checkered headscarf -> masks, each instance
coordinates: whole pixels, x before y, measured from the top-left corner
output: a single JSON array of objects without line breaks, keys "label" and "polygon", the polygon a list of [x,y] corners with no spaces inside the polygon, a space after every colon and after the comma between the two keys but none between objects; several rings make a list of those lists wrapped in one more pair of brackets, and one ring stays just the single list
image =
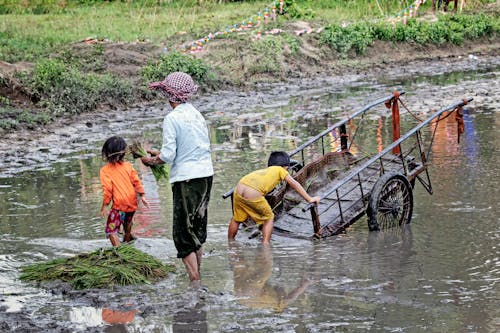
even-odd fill
[{"label": "checkered headscarf", "polygon": [[187,102],[192,95],[196,92],[198,87],[195,84],[190,75],[182,72],[173,72],[166,77],[164,81],[149,83],[149,89],[156,90],[163,94],[169,101],[177,103],[183,103]]}]

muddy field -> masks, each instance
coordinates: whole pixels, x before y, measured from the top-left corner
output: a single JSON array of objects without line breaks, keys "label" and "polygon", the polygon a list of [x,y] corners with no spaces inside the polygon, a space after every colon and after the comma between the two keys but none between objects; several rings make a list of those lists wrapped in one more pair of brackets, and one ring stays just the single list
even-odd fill
[{"label": "muddy field", "polygon": [[[410,46],[394,48],[386,44],[377,44],[370,48],[366,56],[355,61],[341,61],[320,53],[310,45],[303,44],[311,55],[304,62],[290,65],[287,72],[298,74],[283,82],[269,82],[264,78],[240,89],[224,90],[197,95],[192,102],[205,114],[209,123],[216,122],[218,117],[231,114],[241,115],[258,105],[268,108],[285,104],[291,99],[299,97],[305,90],[311,96],[346,90],[365,85],[380,86],[390,82],[389,86],[397,87],[399,82],[428,77],[415,91],[409,91],[405,99],[417,111],[433,109],[436,105],[444,105],[465,97],[474,97],[471,110],[477,105],[487,106],[494,110],[499,110],[498,92],[500,88],[496,75],[500,65],[499,42],[480,41],[482,43],[468,43],[462,47],[416,49]],[[101,142],[111,134],[141,135],[139,128],[130,125],[142,122],[142,130],[159,128],[165,111],[161,104],[155,104],[135,106],[125,110],[102,110],[72,118],[60,119],[52,125],[32,131],[22,131],[3,133],[0,142],[0,176],[6,179],[25,171],[48,169],[53,162],[74,158],[86,158],[75,153],[85,151],[90,155],[99,151]],[[224,313],[224,304],[233,297],[229,292],[212,291],[205,289],[182,291],[172,294],[169,288],[156,288],[154,301],[149,294],[126,288],[115,291],[111,300],[108,294],[98,290],[74,291],[68,286],[54,285],[48,287],[46,298],[68,298],[72,304],[92,307],[117,306],[131,294],[130,301],[143,317],[157,318],[157,324],[166,310],[179,316],[178,332],[187,332],[198,316],[206,316],[206,308],[222,312],[222,317],[236,315]],[[0,306],[0,332],[74,332],[78,330],[41,313],[33,316],[26,312],[5,312]],[[109,70],[126,75],[135,73],[140,62],[133,66],[127,58],[141,59],[144,53],[137,48],[113,46],[107,51],[115,56],[114,64]],[[492,73],[488,80],[470,80],[461,84],[460,79],[452,85],[442,89],[428,83],[434,77],[456,73],[460,75],[469,72]],[[367,101],[361,101],[358,96],[346,97],[338,109],[361,106]],[[227,324],[226,328],[219,331],[236,332],[243,328],[235,324]],[[103,332],[103,327],[86,327],[82,332]],[[124,325],[114,325],[114,330],[122,332],[128,331]],[[206,324],[201,321],[198,331],[207,332]],[[151,326],[136,331],[157,332]],[[148,251],[147,244],[138,241],[138,246]],[[117,60],[116,55],[121,55],[123,61]],[[311,101],[312,109],[316,105]],[[185,308],[191,309],[185,314]]]},{"label": "muddy field", "polygon": [[[132,287],[123,288],[110,292],[97,290],[75,291],[67,286],[55,284],[42,289],[48,292],[40,293],[41,303],[45,303],[47,315],[29,303],[24,306],[26,310],[17,312],[0,311],[0,330],[22,332],[101,332],[106,331],[169,332],[168,328],[161,328],[164,313],[173,314],[177,332],[185,332],[194,327],[202,332],[234,332],[254,327],[248,331],[258,331],[259,323],[230,323],[238,308],[226,309],[227,304],[234,303],[234,296],[230,290],[213,288],[172,292],[174,282],[168,278],[161,286],[151,290]],[[431,60],[412,61],[402,68],[394,66],[356,73],[293,80],[284,84],[258,84],[254,89],[243,91],[223,91],[206,95],[198,95],[193,101],[205,115],[210,123],[216,122],[218,117],[231,114],[237,114],[239,121],[245,121],[244,110],[254,108],[257,103],[270,107],[286,104],[288,100],[300,96],[306,91],[313,99],[309,102],[310,110],[303,110],[303,115],[315,111],[314,97],[333,91],[342,91],[366,85],[381,86],[390,81],[390,86],[398,86],[398,82],[424,79],[418,86],[419,91],[409,91],[403,100],[415,110],[429,109],[469,96],[474,98],[471,109],[478,105],[487,105],[494,110],[498,109],[498,80],[494,79],[500,63],[498,55],[469,55],[453,58],[454,62]],[[112,133],[135,135],[148,128],[159,128],[161,119],[165,111],[160,107],[146,105],[126,110],[89,114],[73,119],[65,119],[42,131],[10,133],[0,141],[0,174],[4,177],[15,177],[20,171],[49,169],[52,162],[75,158],[86,158],[74,152],[86,152],[96,154],[103,139]],[[62,311],[50,306],[52,302],[57,305],[61,298],[71,307],[112,308],[123,308],[123,303],[132,304],[138,318],[147,318],[149,325],[142,327],[139,320],[132,329],[122,325],[81,327],[69,322],[61,322],[57,318],[64,317]],[[441,89],[429,83],[434,76],[481,72],[486,80],[457,79],[454,83]],[[149,240],[138,240],[137,247],[164,258],[169,256],[161,250],[172,246],[165,240],[156,240],[154,249],[148,245]],[[207,326],[207,313],[224,318],[221,328],[209,330]],[[361,101],[359,95],[343,98],[344,107],[361,106],[365,101]],[[207,253],[208,259],[225,255],[224,250],[216,249]],[[284,258],[289,256],[286,249],[280,249],[278,241],[278,254]],[[270,327],[281,317],[277,315],[264,324]],[[398,301],[384,301],[376,299],[378,303],[402,305]],[[322,281],[323,288],[334,282],[324,277]],[[291,332],[295,330],[285,326],[278,331]],[[309,287],[317,282],[305,277]],[[262,318],[260,312],[253,312],[251,317]],[[139,129],[133,125],[138,122],[145,125]],[[297,244],[298,248],[308,248],[307,244]],[[318,107],[317,113],[329,112]],[[494,77],[487,77],[490,71]],[[36,310],[36,316],[29,313]],[[317,328],[318,332],[328,330]],[[223,184],[227,189],[231,184]],[[321,294],[319,286],[316,293]]]},{"label": "muddy field", "polygon": [[[443,50],[434,50],[443,56],[424,58],[417,60],[393,62],[381,61],[377,64],[356,65],[355,70],[345,68],[338,74],[319,74],[307,77],[292,79],[284,83],[258,83],[243,90],[226,90],[197,95],[192,102],[202,111],[230,112],[250,108],[262,103],[281,103],[295,96],[300,96],[302,90],[318,90],[318,93],[332,89],[340,90],[345,87],[353,86],[368,82],[403,81],[422,76],[436,76],[448,73],[461,73],[480,70],[488,71],[500,65],[500,48],[494,48],[495,45],[482,46],[474,53],[462,48],[460,54],[448,54]],[[158,108],[151,105],[143,105],[124,110],[101,110],[71,118],[60,119],[52,125],[34,130],[24,130],[4,134],[0,143],[0,174],[13,174],[33,168],[40,168],[77,149],[102,140],[108,133],[125,131],[129,124],[138,120],[160,119],[164,113],[161,103]],[[495,88],[475,81],[476,86],[462,87],[461,91],[429,91],[426,100],[414,101],[424,107],[442,99],[451,102],[469,95],[479,102],[499,103],[491,99],[489,91]],[[400,50],[397,57],[409,54]],[[154,126],[155,122],[149,122]]]}]

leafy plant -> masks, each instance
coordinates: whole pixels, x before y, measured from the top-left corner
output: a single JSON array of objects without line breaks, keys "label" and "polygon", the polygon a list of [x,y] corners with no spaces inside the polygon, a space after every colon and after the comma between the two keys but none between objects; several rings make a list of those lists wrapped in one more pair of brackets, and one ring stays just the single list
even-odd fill
[{"label": "leafy plant", "polygon": [[294,19],[311,19],[315,17],[315,14],[313,10],[308,3],[308,1],[302,1],[286,0],[285,3],[285,14],[291,18]]},{"label": "leafy plant", "polygon": [[279,61],[283,54],[283,48],[282,39],[275,36],[269,36],[268,38],[264,38],[251,44],[252,52],[252,60],[247,63],[249,68],[248,71],[250,75],[262,73],[277,74],[280,72],[281,68]]},{"label": "leafy plant", "polygon": [[296,54],[300,46],[300,40],[296,37],[292,35],[288,34],[284,34],[283,37],[283,38],[290,49],[290,51],[292,54]]},{"label": "leafy plant", "polygon": [[161,56],[158,60],[148,62],[148,64],[142,68],[141,73],[142,77],[147,81],[161,81],[171,72],[179,71],[184,72],[192,76],[195,81],[199,83],[204,83],[210,81],[212,78],[209,72],[209,66],[199,59],[195,59],[185,54],[183,54],[177,51],[173,51]]},{"label": "leafy plant", "polygon": [[372,27],[367,23],[362,22],[345,26],[345,27],[338,25],[331,25],[327,26],[320,36],[320,43],[328,45],[336,50],[341,56],[346,57],[348,53],[353,48],[357,54],[363,54],[368,46],[372,44],[374,40],[374,35]]},{"label": "leafy plant", "polygon": [[32,73],[28,74],[24,73],[18,74],[27,91],[31,92],[34,100],[37,101],[39,106],[48,108],[52,114],[58,115],[62,113],[71,114],[77,114],[94,110],[99,104],[106,103],[111,105],[120,104],[125,104],[131,101],[134,93],[131,82],[117,79],[110,75],[84,74],[71,65],[68,65],[57,59],[48,59],[40,61],[36,64]]},{"label": "leafy plant", "polygon": [[499,32],[499,18],[480,14],[478,15],[466,15],[440,16],[438,22],[430,22],[411,20],[405,25],[400,23],[393,26],[387,22],[379,22],[375,23],[363,22],[348,25],[344,27],[334,24],[327,26],[320,36],[320,42],[330,46],[338,52],[345,58],[349,51],[353,49],[359,54],[363,54],[367,47],[372,44],[374,40],[379,40],[397,42],[415,42],[419,44],[442,44],[447,42],[458,45],[462,44],[465,39],[473,39],[492,35]]}]

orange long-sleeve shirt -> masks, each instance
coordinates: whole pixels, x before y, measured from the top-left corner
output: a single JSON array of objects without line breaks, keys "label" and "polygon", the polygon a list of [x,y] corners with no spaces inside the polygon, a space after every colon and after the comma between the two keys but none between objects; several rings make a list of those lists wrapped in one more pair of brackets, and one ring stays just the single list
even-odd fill
[{"label": "orange long-sleeve shirt", "polygon": [[124,161],[119,163],[108,163],[101,168],[100,172],[100,176],[103,192],[103,204],[107,205],[113,200],[113,208],[125,212],[129,212],[136,211],[138,205],[137,194],[144,195],[144,189],[136,171],[131,163]]}]

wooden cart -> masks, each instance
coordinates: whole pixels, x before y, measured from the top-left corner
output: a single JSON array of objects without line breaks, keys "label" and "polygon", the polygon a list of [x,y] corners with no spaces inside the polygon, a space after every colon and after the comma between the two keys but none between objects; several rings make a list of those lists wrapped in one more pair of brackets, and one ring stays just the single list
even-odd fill
[{"label": "wooden cart", "polygon": [[[339,121],[303,144],[289,154],[293,160],[289,173],[312,195],[318,195],[322,198],[320,204],[306,204],[298,193],[284,184],[278,185],[266,198],[275,212],[274,232],[292,237],[303,238],[320,238],[338,234],[366,213],[370,231],[383,229],[410,223],[413,209],[413,189],[417,179],[431,195],[433,190],[428,169],[429,158],[437,127],[430,134],[424,137],[421,130],[453,114],[457,120],[458,136],[463,132],[462,107],[473,99],[468,98],[435,111],[424,120],[420,120],[419,124],[401,135],[400,113],[401,97],[405,92],[396,92],[367,105],[346,118]],[[392,143],[377,153],[370,155],[353,153],[351,148],[355,143],[356,133],[347,132],[347,126],[354,121],[362,122],[364,117],[377,106],[383,105],[391,110],[392,124]],[[339,138],[340,145],[336,151],[331,151],[331,137]],[[223,195],[224,198],[232,197],[232,190]]]}]

